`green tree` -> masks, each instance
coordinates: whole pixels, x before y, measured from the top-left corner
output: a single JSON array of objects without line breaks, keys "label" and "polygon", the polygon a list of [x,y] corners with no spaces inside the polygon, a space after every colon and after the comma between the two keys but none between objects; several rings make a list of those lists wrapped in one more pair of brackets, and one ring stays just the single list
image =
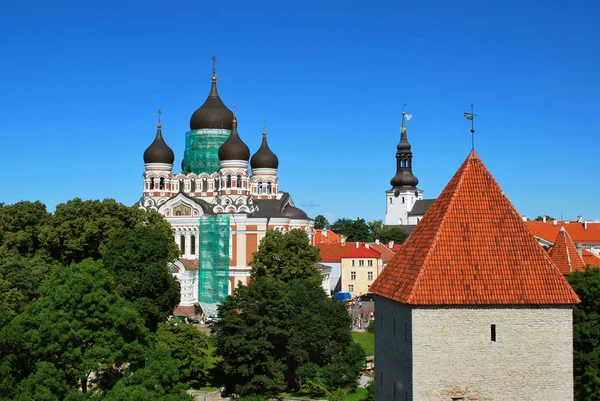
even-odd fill
[{"label": "green tree", "polygon": [[307,234],[301,230],[292,230],[284,234],[279,231],[272,230],[267,232],[265,236],[260,243],[257,252],[254,253],[252,261],[250,262],[252,278],[267,277],[276,278],[284,281],[288,281],[299,278],[311,278],[320,283],[321,279],[320,273],[315,266],[315,262],[320,261],[320,252],[317,247],[310,245]]},{"label": "green tree", "polygon": [[549,216],[544,216],[540,215],[533,220],[536,221],[543,221],[544,219],[544,217],[546,217],[546,220],[549,221],[557,220],[554,218]]},{"label": "green tree", "polygon": [[371,236],[371,241],[378,240],[385,243],[392,241],[396,243],[402,243],[409,236],[403,229],[399,227],[395,227],[385,226],[382,220],[380,219],[368,223],[369,228]]},{"label": "green tree", "polygon": [[225,375],[240,395],[273,395],[284,389],[298,390],[304,381],[317,380],[329,391],[345,387],[355,387],[364,358],[363,350],[351,340],[350,331],[351,319],[343,305],[334,299],[328,298],[320,286],[311,279],[299,279],[286,282],[270,277],[260,277],[253,280],[246,286],[238,286],[233,296],[228,297],[219,307],[220,320],[212,324],[217,354],[222,357],[222,365]]},{"label": "green tree", "polygon": [[369,226],[365,220],[361,218],[357,218],[354,220],[342,218],[335,221],[330,227],[336,234],[346,236],[346,240],[352,242],[356,241],[363,242],[368,242],[372,241],[371,230]]},{"label": "green tree", "polygon": [[341,219],[337,219],[334,223],[330,225],[330,229],[340,236],[348,237],[348,233],[351,229],[352,223],[353,225],[353,220],[346,218],[339,218]]},{"label": "green tree", "polygon": [[317,215],[315,218],[314,228],[316,229],[320,229],[329,228],[330,225],[328,220],[325,216],[321,215]]},{"label": "green tree", "polygon": [[83,201],[78,197],[65,203],[58,205],[49,225],[43,232],[41,236],[43,245],[50,253],[54,259],[66,265],[88,258],[99,259],[106,246],[106,242],[114,230],[122,228],[152,227],[161,232],[170,232],[170,225],[157,212],[146,212],[138,208],[126,206],[112,199]]},{"label": "green tree", "polygon": [[3,279],[0,274],[0,328],[1,328],[11,321],[15,317],[20,306],[23,302],[23,296],[17,289],[13,288],[9,282]]},{"label": "green tree", "polygon": [[7,256],[0,258],[0,274],[9,284],[13,288],[19,291],[21,295],[19,304],[15,310],[17,313],[21,313],[26,305],[35,299],[39,297],[39,289],[42,283],[50,275],[51,267],[41,256],[26,257],[15,254],[12,254]]},{"label": "green tree", "polygon": [[574,357],[575,399],[585,401],[600,400],[600,269],[587,269],[583,272],[574,272],[566,277],[581,300],[580,304],[574,306],[573,317],[574,322],[573,333]]},{"label": "green tree", "polygon": [[[89,377],[106,367],[131,368],[135,365],[135,356],[143,354],[141,345],[147,341],[147,333],[142,320],[130,304],[116,293],[113,276],[98,262],[86,260],[68,267],[54,269],[51,276],[40,288],[41,296],[26,307],[24,312],[15,318],[2,331],[0,338],[1,353],[0,371],[10,379],[0,381],[0,394],[14,392],[14,383],[26,379],[35,378],[42,365],[45,372],[52,366],[57,370],[57,377],[63,377],[69,388],[80,388],[83,393],[87,392]],[[12,376],[13,387],[7,388],[11,383]],[[34,388],[30,384],[25,388]],[[43,361],[49,364],[40,365]],[[42,374],[42,378],[49,375]]]},{"label": "green tree", "polygon": [[156,343],[164,343],[169,347],[171,356],[176,362],[179,373],[179,381],[187,384],[194,388],[199,388],[207,384],[208,376],[208,361],[207,357],[208,343],[208,337],[192,325],[180,324],[168,322],[159,324],[155,339]]},{"label": "green tree", "polygon": [[38,201],[34,202],[22,201],[11,205],[5,205],[0,202],[0,255],[6,255],[10,253],[15,253],[24,256],[32,256],[43,251],[41,243],[40,234],[49,222],[52,216],[46,209],[45,205]]},{"label": "green tree", "polygon": [[174,260],[178,253],[177,247],[169,234],[151,227],[140,227],[132,229],[120,229],[114,230],[107,241],[103,255],[104,266],[114,273],[117,291],[122,297],[134,303],[137,309],[144,319],[148,328],[152,331],[156,331],[158,323],[165,321],[180,301],[180,287],[178,281],[169,271],[168,262]]}]

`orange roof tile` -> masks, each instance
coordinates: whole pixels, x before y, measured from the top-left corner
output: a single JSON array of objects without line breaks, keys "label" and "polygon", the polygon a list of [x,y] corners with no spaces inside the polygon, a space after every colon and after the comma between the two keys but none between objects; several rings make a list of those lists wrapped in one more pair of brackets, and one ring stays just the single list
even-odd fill
[{"label": "orange roof tile", "polygon": [[385,265],[391,261],[395,254],[395,252],[393,251],[385,245],[381,243],[377,244],[378,243],[370,243],[370,246],[374,249],[381,253],[382,260],[384,264]]},{"label": "orange roof tile", "polygon": [[321,262],[335,262],[340,263],[341,259],[349,250],[355,246],[354,243],[343,243],[345,244],[337,243],[316,243],[315,245],[320,249]]},{"label": "orange roof tile", "polygon": [[600,256],[597,255],[585,249],[582,249],[582,258],[586,265],[591,267],[594,268],[600,267]]},{"label": "orange roof tile", "polygon": [[361,243],[359,247],[355,247],[342,256],[342,258],[381,258],[381,253],[374,249],[369,246],[368,248]]},{"label": "orange roof tile", "polygon": [[584,223],[560,221],[552,221],[548,220],[547,222],[539,221],[527,221],[527,226],[532,233],[535,236],[551,242],[556,238],[561,227],[564,226],[571,238],[576,243],[600,243],[600,223],[596,222],[590,222]]},{"label": "orange roof tile", "polygon": [[565,275],[575,271],[582,271],[585,265],[585,263],[579,254],[574,244],[567,231],[563,228],[561,228],[554,242],[554,246],[550,250],[549,255],[559,270]]},{"label": "orange roof tile", "polygon": [[579,302],[578,297],[548,256],[528,230],[520,216],[476,153],[472,151],[403,245],[399,252],[381,273],[370,288],[373,293],[402,303],[417,305],[497,305],[574,304]]},{"label": "orange roof tile", "polygon": [[318,229],[316,230],[315,231],[315,235],[314,239],[315,244],[326,243],[341,243],[342,241],[340,236],[331,230],[325,229]]}]

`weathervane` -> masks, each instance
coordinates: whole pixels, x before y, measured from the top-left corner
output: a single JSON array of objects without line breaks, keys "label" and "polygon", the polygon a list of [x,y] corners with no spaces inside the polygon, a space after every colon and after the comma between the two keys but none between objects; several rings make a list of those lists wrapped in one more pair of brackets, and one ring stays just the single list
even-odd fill
[{"label": "weathervane", "polygon": [[160,108],[159,108],[157,112],[158,114],[158,123],[160,126],[161,122],[161,116],[162,112]]},{"label": "weathervane", "polygon": [[473,104],[471,104],[471,111],[470,113],[466,112],[464,114],[465,118],[466,118],[472,122],[472,126],[471,130],[472,136],[472,148],[474,151],[474,135],[475,131],[474,126],[474,117],[477,116],[477,115],[473,113]]},{"label": "weathervane", "polygon": [[216,76],[216,65],[217,59],[215,55],[214,54],[211,58],[211,59],[213,62],[213,68],[212,70],[213,76]]}]

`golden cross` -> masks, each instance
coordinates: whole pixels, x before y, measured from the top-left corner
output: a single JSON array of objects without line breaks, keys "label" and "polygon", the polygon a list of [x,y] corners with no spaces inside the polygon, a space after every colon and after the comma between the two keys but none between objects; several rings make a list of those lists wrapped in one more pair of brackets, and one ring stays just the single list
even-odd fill
[{"label": "golden cross", "polygon": [[234,112],[234,116],[235,116],[237,112],[237,107],[235,103],[233,106]]},{"label": "golden cross", "polygon": [[162,123],[161,122],[161,114],[162,112],[160,108],[159,108],[157,112],[158,114],[158,124]]},{"label": "golden cross", "polygon": [[212,69],[213,76],[216,76],[216,65],[217,59],[215,55],[214,54],[211,58],[211,59],[213,62],[213,71]]},{"label": "golden cross", "polygon": [[263,118],[263,131],[266,132],[266,122],[267,122],[266,118],[267,117]]}]

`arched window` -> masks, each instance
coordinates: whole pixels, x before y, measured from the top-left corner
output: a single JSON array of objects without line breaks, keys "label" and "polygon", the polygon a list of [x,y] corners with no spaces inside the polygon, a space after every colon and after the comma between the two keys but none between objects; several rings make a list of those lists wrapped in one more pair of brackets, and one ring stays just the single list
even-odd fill
[{"label": "arched window", "polygon": [[203,192],[207,192],[207,184],[208,186],[206,178],[203,178],[202,181],[202,187],[201,191]]},{"label": "arched window", "polygon": [[226,177],[226,186],[227,188],[231,188],[232,186],[231,174],[230,176],[229,173]]},{"label": "arched window", "polygon": [[219,180],[220,179],[216,178],[214,180],[214,185],[215,191],[218,191],[220,187],[219,184]]},{"label": "arched window", "polygon": [[161,177],[159,181],[159,188],[160,190],[164,190],[165,188],[165,181],[164,177]]},{"label": "arched window", "polygon": [[237,178],[237,187],[240,188],[242,187],[242,175],[239,175],[238,173]]},{"label": "arched window", "polygon": [[153,190],[154,188],[154,177],[151,177],[150,180],[150,189]]},{"label": "arched window", "polygon": [[262,194],[263,187],[261,186],[263,185],[262,182],[258,182],[258,194]]},{"label": "arched window", "polygon": [[190,182],[190,192],[195,192],[196,188],[196,184],[195,179],[191,179]]},{"label": "arched window", "polygon": [[190,238],[190,253],[193,255],[195,255],[196,251],[196,236],[194,235],[193,234]]},{"label": "arched window", "polygon": [[389,203],[392,204],[393,204],[393,199],[391,196],[389,199]]},{"label": "arched window", "polygon": [[182,233],[182,235],[180,235],[180,242],[179,240],[180,249],[181,253],[185,253],[185,237]]},{"label": "arched window", "polygon": [[181,179],[179,181],[179,190],[181,193],[184,189],[184,181],[185,180]]},{"label": "arched window", "polygon": [[405,201],[405,197],[402,197],[401,199],[401,203],[403,203],[404,205]]},{"label": "arched window", "polygon": [[271,194],[271,184],[269,181],[267,184],[267,189],[266,187],[267,194]]}]

